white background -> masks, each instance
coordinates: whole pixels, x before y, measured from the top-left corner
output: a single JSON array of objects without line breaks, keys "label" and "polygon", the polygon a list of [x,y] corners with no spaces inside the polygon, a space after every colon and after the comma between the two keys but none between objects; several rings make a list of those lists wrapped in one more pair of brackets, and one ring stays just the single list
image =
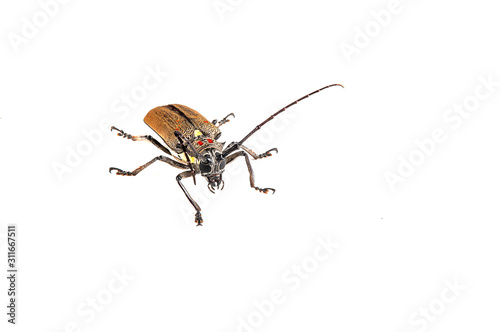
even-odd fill
[{"label": "white background", "polygon": [[[2,32],[0,123],[0,240],[2,271],[6,271],[6,224],[19,224],[19,267],[18,326],[6,323],[7,283],[2,277],[0,293],[2,331],[73,331],[116,331],[492,331],[499,328],[498,203],[499,86],[456,128],[442,118],[448,109],[474,95],[482,77],[499,82],[498,12],[492,1],[400,1],[398,12],[378,32],[371,11],[387,10],[390,1],[232,1],[231,10],[219,15],[212,1],[71,1],[61,5],[43,28],[15,48],[10,40],[14,34],[22,36],[23,26],[42,10],[38,1],[3,2],[0,9]],[[186,188],[210,200],[203,203],[204,227],[194,227],[194,213],[175,181],[178,170],[158,162],[136,177],[124,178],[107,173],[110,165],[130,171],[162,153],[149,143],[127,141],[107,131],[98,134],[89,154],[59,180],[53,163],[65,164],[69,151],[88,141],[84,133],[95,131],[103,119],[133,135],[153,134],[142,119],[152,107],[178,102],[196,109],[210,120],[235,112],[236,118],[222,127],[221,141],[237,141],[276,110],[312,91],[331,83],[342,83],[346,88],[330,88],[292,107],[287,123],[278,121],[248,146],[260,153],[277,146],[279,155],[253,162],[257,186],[277,188],[276,195],[263,195],[250,188],[243,159],[221,193],[209,195],[204,179],[198,177],[198,187],[186,179]],[[384,174],[398,172],[401,157],[406,159],[418,149],[415,140],[427,140],[438,127],[448,137],[392,191]],[[294,267],[313,260],[318,238],[340,242],[340,247],[308,275],[294,292],[283,276]],[[169,74],[134,107],[116,112],[121,96],[139,88],[148,73],[146,68],[158,69]],[[282,290],[287,299],[261,320],[253,301],[268,301],[274,290]],[[373,27],[372,37],[350,57],[345,57],[340,45],[352,44],[366,26]],[[114,282],[113,271],[124,272],[134,278],[109,300],[108,284]],[[90,299],[99,297],[107,303],[91,319],[76,312]],[[467,287],[443,306],[448,280]],[[410,322],[421,309],[431,306],[434,316],[423,323]],[[255,328],[241,327],[253,315]]]}]

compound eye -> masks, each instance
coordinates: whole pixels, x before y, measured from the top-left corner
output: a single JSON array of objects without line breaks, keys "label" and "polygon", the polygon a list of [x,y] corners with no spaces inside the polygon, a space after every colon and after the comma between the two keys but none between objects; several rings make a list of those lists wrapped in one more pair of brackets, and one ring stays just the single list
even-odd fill
[{"label": "compound eye", "polygon": [[212,162],[211,156],[208,154],[207,154],[203,156],[204,158],[201,162],[199,166],[200,166],[200,169],[201,173],[207,173],[211,172],[212,168],[211,166]]},{"label": "compound eye", "polygon": [[219,169],[223,170],[226,164],[225,158],[220,153],[216,152],[215,157],[216,155],[216,160],[219,161]]},{"label": "compound eye", "polygon": [[211,165],[208,163],[203,162],[199,164],[201,173],[210,173],[211,171]]}]

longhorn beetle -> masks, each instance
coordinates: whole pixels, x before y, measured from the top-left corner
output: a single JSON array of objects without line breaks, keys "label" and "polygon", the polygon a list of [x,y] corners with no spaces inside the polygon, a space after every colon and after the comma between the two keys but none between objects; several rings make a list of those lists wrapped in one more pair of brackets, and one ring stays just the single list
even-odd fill
[{"label": "longhorn beetle", "polygon": [[189,201],[196,210],[195,219],[197,226],[201,226],[203,222],[200,206],[194,201],[182,183],[182,179],[192,177],[196,186],[196,174],[200,174],[208,180],[208,188],[213,194],[217,188],[221,190],[225,187],[222,178],[225,166],[242,155],[245,159],[250,176],[250,186],[261,193],[275,192],[274,188],[262,188],[255,186],[254,174],[250,161],[249,154],[254,160],[272,156],[272,151],[279,152],[275,147],[261,154],[257,154],[242,144],[264,125],[291,106],[312,95],[332,86],[343,86],[339,84],[331,84],[315,91],[291,103],[278,111],[257,126],[240,141],[231,143],[224,149],[225,143],[216,142],[221,135],[220,126],[230,121],[229,117],[235,115],[231,113],[219,121],[215,120],[210,122],[198,112],[186,106],[175,104],[157,107],[149,111],[143,121],[163,139],[168,148],[149,135],[141,136],[133,136],[113,126],[110,131],[116,130],[118,136],[135,141],[148,141],[171,157],[161,155],[130,172],[113,167],[109,167],[109,172],[116,171],[116,175],[129,176],[134,176],[158,160],[165,162],[174,167],[187,170],[177,175],[176,180]]}]

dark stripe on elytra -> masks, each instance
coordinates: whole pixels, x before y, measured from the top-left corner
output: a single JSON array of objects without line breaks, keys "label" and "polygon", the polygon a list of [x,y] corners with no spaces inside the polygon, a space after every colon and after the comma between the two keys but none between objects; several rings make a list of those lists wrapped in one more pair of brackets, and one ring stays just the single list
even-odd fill
[{"label": "dark stripe on elytra", "polygon": [[196,129],[196,127],[195,125],[187,115],[178,108],[176,106],[172,105],[171,105],[166,106],[173,111],[175,111],[177,113],[191,124],[194,129]]}]

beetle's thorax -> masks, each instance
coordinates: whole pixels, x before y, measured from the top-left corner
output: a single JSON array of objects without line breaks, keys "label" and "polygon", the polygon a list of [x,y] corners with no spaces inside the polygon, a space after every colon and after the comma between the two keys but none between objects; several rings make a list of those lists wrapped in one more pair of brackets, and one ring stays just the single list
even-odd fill
[{"label": "beetle's thorax", "polygon": [[192,144],[199,154],[203,155],[203,152],[204,154],[206,150],[217,150],[221,154],[224,146],[224,143],[218,142],[215,140],[210,138],[202,137],[199,136],[194,139]]},{"label": "beetle's thorax", "polygon": [[[195,153],[189,148],[187,149],[187,153],[189,157],[192,164],[196,164],[200,161],[197,159],[197,155],[201,155],[206,154],[206,150],[215,150],[222,154],[225,143],[218,142],[210,137],[197,136],[190,139],[189,140],[196,153]],[[187,161],[184,152],[177,153],[177,155],[179,160]]]}]

